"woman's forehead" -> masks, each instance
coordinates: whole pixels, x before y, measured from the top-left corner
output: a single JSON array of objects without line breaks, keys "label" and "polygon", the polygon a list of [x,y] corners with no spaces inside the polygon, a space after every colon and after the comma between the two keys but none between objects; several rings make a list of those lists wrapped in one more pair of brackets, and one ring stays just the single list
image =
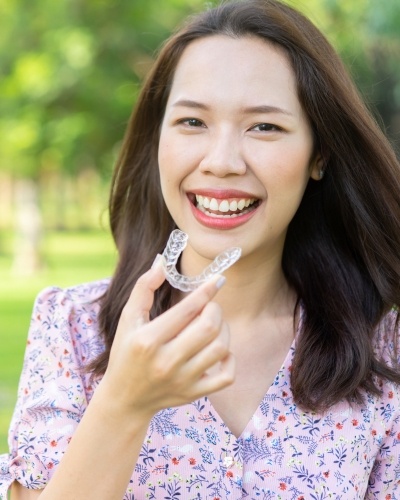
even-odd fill
[{"label": "woman's forehead", "polygon": [[299,113],[301,108],[297,94],[297,84],[292,66],[284,50],[260,38],[247,36],[239,38],[234,38],[222,35],[216,35],[196,40],[187,46],[178,62],[174,76],[168,102],[168,106],[173,106],[180,102],[192,100],[206,105],[211,104],[229,104],[238,107],[249,108],[263,104],[283,108],[289,113]]}]

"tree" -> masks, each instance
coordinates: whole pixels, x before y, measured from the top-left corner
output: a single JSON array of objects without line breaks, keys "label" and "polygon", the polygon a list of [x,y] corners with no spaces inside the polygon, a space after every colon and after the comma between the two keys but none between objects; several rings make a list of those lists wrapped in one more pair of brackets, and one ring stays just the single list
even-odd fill
[{"label": "tree", "polygon": [[[15,182],[17,213],[26,215],[16,218],[19,244],[16,253],[19,262],[25,262],[27,271],[31,270],[27,262],[38,263],[39,259],[23,254],[32,244],[21,236],[27,235],[26,227],[42,227],[37,218],[29,220],[35,211],[29,210],[25,179],[34,179],[37,189],[50,183],[53,191],[57,192],[55,210],[61,227],[66,204],[65,176],[77,176],[86,170],[96,171],[107,178],[140,84],[152,61],[154,50],[183,16],[200,8],[200,0],[172,0],[168,2],[145,0],[110,2],[102,0],[41,0],[26,3],[21,0],[8,0],[0,3],[0,135],[0,170],[22,180]],[[30,203],[40,197],[31,192]],[[39,238],[33,235],[31,241],[39,242]]]},{"label": "tree", "polygon": [[343,57],[354,79],[370,108],[385,131],[400,155],[400,66],[399,62],[400,46],[400,2],[396,0],[385,0],[385,2],[376,2],[369,0],[307,0],[307,5],[301,0],[291,0],[291,4],[298,8],[314,20]]},{"label": "tree", "polygon": [[[104,0],[37,0],[31,3],[20,0],[0,0],[0,170],[14,177],[33,179],[37,186],[43,185],[43,179],[75,177],[85,170],[96,171],[107,180],[141,82],[152,62],[155,50],[181,19],[188,14],[202,9],[205,5],[218,3],[199,0],[123,0],[116,2]],[[382,116],[387,132],[394,141],[398,140],[400,132],[400,1],[386,0],[378,4],[370,0],[286,0],[291,4],[302,10],[316,22],[345,58],[361,90],[373,109]],[[52,185],[60,205],[55,211],[62,218],[64,189],[58,180]]]},{"label": "tree", "polygon": [[61,169],[72,174],[90,165],[103,172],[109,171],[116,146],[121,138],[130,109],[136,97],[139,83],[151,63],[153,51],[183,15],[199,7],[200,2],[178,0],[163,2],[143,0],[112,2],[89,0],[42,0],[28,3],[17,0],[9,0],[0,6],[1,67],[0,92],[3,97],[0,118],[0,169],[11,169],[14,174],[36,178],[43,172]]}]

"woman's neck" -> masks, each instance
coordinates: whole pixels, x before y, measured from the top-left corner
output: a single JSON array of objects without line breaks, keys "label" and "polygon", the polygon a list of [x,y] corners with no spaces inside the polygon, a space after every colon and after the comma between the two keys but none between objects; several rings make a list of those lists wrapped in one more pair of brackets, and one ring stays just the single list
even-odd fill
[{"label": "woman's neck", "polygon": [[[293,315],[296,302],[296,295],[287,282],[282,271],[280,255],[257,263],[250,259],[242,258],[224,273],[227,280],[225,284],[214,299],[222,308],[225,319],[229,322],[240,320],[240,322],[250,322],[255,321],[262,316],[277,317]],[[184,259],[181,264],[183,275],[186,268],[194,268]]]}]

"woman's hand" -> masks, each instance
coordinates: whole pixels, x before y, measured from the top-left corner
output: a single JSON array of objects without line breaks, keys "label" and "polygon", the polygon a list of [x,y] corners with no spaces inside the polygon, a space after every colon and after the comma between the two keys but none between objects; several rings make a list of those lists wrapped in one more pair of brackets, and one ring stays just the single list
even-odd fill
[{"label": "woman's hand", "polygon": [[160,316],[149,322],[149,312],[153,304],[154,292],[164,281],[162,266],[158,263],[139,279],[122,313],[111,352],[108,368],[93,396],[53,477],[40,495],[30,494],[20,486],[13,486],[13,498],[29,499],[58,500],[116,500],[122,498],[139,455],[151,419],[156,412],[162,409],[183,404],[222,388],[233,382],[234,372],[233,358],[229,351],[229,337],[228,326],[223,320],[220,307],[211,301],[217,292],[220,277],[215,277]]},{"label": "woman's hand", "polygon": [[109,393],[118,412],[122,411],[151,418],[157,411],[168,407],[181,405],[230,385],[234,378],[234,361],[229,349],[229,329],[222,317],[220,307],[212,301],[223,281],[221,276],[214,277],[200,287],[153,321],[149,321],[149,312],[153,303],[155,290],[164,282],[164,276],[162,267],[159,262],[138,280],[121,315],[110,356],[109,365],[101,383],[102,389]]}]

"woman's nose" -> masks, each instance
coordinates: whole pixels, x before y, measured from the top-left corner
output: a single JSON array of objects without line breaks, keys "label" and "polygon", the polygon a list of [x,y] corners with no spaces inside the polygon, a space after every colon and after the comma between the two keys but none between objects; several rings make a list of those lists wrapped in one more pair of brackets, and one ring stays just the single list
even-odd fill
[{"label": "woman's nose", "polygon": [[225,133],[221,133],[210,138],[204,156],[199,165],[200,171],[204,173],[211,173],[217,177],[224,177],[228,175],[243,175],[246,171],[246,164],[240,150],[240,139],[233,134]]}]

